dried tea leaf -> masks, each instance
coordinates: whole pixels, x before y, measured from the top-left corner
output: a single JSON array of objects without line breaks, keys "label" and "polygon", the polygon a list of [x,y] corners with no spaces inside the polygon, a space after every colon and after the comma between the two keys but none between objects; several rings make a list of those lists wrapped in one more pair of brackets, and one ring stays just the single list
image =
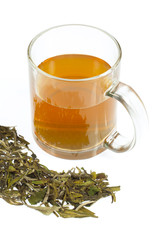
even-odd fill
[{"label": "dried tea leaf", "polygon": [[35,180],[31,182],[33,183],[31,184],[42,185],[48,181],[46,180]]},{"label": "dried tea leaf", "polygon": [[8,179],[10,180],[8,183],[8,189],[10,189],[10,187],[14,185],[16,183],[17,184],[22,177],[23,176],[18,176],[20,177],[17,177],[11,180],[12,179]]},{"label": "dried tea leaf", "polygon": [[99,179],[107,179],[107,175],[106,177],[105,173],[98,173],[97,175],[96,173],[96,178]]},{"label": "dried tea leaf", "polygon": [[97,218],[97,216],[91,211],[83,207],[77,211],[72,209],[59,210],[58,212],[61,217],[66,218],[72,218],[70,217],[77,218],[92,217]]},{"label": "dried tea leaf", "polygon": [[83,168],[73,168],[67,172],[62,171],[61,173],[49,169],[45,166],[39,163],[39,160],[33,151],[29,147],[29,143],[20,135],[18,135],[16,129],[13,127],[0,126],[0,197],[10,204],[17,205],[25,205],[30,208],[37,210],[46,215],[53,213],[57,216],[65,218],[73,217],[77,218],[90,217],[96,217],[94,213],[87,208],[93,204],[101,198],[111,196],[112,202],[116,202],[115,192],[120,190],[119,186],[110,188],[107,176],[103,173],[98,173],[94,172],[89,173]]},{"label": "dried tea leaf", "polygon": [[20,201],[16,199],[8,197],[2,197],[3,199],[4,200],[8,203],[14,205],[22,205],[24,204]]},{"label": "dried tea leaf", "polygon": [[88,191],[88,195],[91,196],[93,196],[99,192],[101,190],[96,186],[91,186]]},{"label": "dried tea leaf", "polygon": [[81,193],[75,192],[70,192],[70,201],[73,203],[78,203],[82,202],[83,196]]},{"label": "dried tea leaf", "polygon": [[8,171],[11,172],[15,172],[16,170],[13,166],[9,166]]},{"label": "dried tea leaf", "polygon": [[43,202],[43,200],[45,196],[47,189],[43,189],[37,192],[34,192],[32,196],[31,194],[31,197],[28,198],[28,200],[31,205],[35,205],[40,202]]},{"label": "dried tea leaf", "polygon": [[38,211],[39,211],[45,215],[49,215],[54,212],[57,211],[59,211],[59,207],[55,206],[49,207],[44,206],[46,207],[38,206],[31,206],[27,204],[25,205],[28,207],[34,209]]},{"label": "dried tea leaf", "polygon": [[94,179],[95,180],[97,176],[96,172],[91,172],[92,179]]},{"label": "dried tea leaf", "polygon": [[85,187],[93,185],[94,183],[92,179],[90,179],[86,181],[79,180],[74,182],[77,186],[87,186]]}]

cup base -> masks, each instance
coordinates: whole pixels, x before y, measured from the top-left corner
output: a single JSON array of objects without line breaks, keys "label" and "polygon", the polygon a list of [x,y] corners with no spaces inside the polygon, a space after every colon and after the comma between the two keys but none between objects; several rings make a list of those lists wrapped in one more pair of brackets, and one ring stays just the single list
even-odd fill
[{"label": "cup base", "polygon": [[99,145],[94,148],[86,149],[87,150],[76,151],[72,151],[56,148],[50,146],[41,141],[38,137],[34,135],[34,138],[36,142],[39,146],[42,149],[48,153],[59,158],[67,159],[72,160],[78,160],[90,158],[95,156],[104,151],[105,149],[102,144]]}]

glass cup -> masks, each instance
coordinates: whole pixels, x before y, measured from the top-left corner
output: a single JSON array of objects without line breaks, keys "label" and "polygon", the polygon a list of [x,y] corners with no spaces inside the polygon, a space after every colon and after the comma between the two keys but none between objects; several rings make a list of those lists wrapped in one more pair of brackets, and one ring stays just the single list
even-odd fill
[{"label": "glass cup", "polygon": [[[121,49],[117,40],[108,33],[95,27],[85,25],[73,24],[68,24],[51,28],[37,35],[30,43],[28,49],[31,102],[33,135],[35,140],[42,149],[55,156],[67,159],[82,159],[94,156],[107,149],[117,152],[123,152],[132,149],[137,142],[147,129],[147,116],[145,108],[140,98],[132,88],[125,84],[119,81],[119,75],[121,56]],[[45,60],[55,56],[63,55],[65,54],[75,54],[93,56],[103,60],[109,64],[111,68],[102,73],[95,76],[85,78],[73,79],[51,75],[39,68],[39,64]],[[134,129],[133,137],[129,139],[121,135],[118,131],[116,125],[116,110],[117,100],[123,105],[131,117]]]}]

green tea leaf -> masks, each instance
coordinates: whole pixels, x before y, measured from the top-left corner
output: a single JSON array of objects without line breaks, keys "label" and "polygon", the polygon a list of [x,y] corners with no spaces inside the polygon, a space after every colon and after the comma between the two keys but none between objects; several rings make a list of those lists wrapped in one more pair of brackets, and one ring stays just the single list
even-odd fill
[{"label": "green tea leaf", "polygon": [[39,206],[35,206],[25,205],[28,207],[36,210],[39,211],[45,215],[49,215],[55,211],[58,211],[59,209],[60,208],[56,206],[48,207]]},{"label": "green tea leaf", "polygon": [[80,203],[82,201],[83,195],[80,193],[74,192],[70,192],[70,197],[69,195],[70,198],[68,200],[70,199],[71,202],[76,203]]},{"label": "green tea leaf", "polygon": [[11,180],[8,185],[8,189],[13,185],[18,182],[20,181],[18,180],[20,180],[22,176],[18,176],[20,177],[17,177]]},{"label": "green tea leaf", "polygon": [[8,197],[2,197],[3,199],[4,200],[8,203],[14,205],[22,205],[24,204],[20,201],[16,199]]},{"label": "green tea leaf", "polygon": [[34,184],[39,185],[45,184],[47,181],[48,180],[36,180],[31,182]]},{"label": "green tea leaf", "polygon": [[74,182],[76,185],[81,186],[87,186],[85,187],[92,185],[94,182],[90,179],[85,181],[79,180]]},{"label": "green tea leaf", "polygon": [[45,196],[47,189],[42,189],[44,190],[40,190],[39,192],[34,192],[33,195],[32,194],[30,198],[28,198],[28,202],[29,201],[31,205],[35,205],[40,202],[42,202]]},{"label": "green tea leaf", "polygon": [[61,217],[66,218],[77,218],[92,217],[97,218],[97,216],[95,215],[96,214],[86,208],[83,207],[77,211],[72,209],[59,210],[58,213]]},{"label": "green tea leaf", "polygon": [[107,175],[106,177],[105,173],[98,173],[97,175],[96,173],[96,178],[99,179],[107,179]]},{"label": "green tea leaf", "polygon": [[96,172],[91,172],[92,179],[95,180],[97,176]]},{"label": "green tea leaf", "polygon": [[12,166],[10,165],[8,169],[9,172],[15,172],[17,170]]},{"label": "green tea leaf", "polygon": [[88,195],[91,196],[93,196],[101,190],[99,188],[95,186],[91,186],[88,191]]},{"label": "green tea leaf", "polygon": [[120,186],[115,186],[117,187],[106,187],[106,191],[114,192],[115,191],[120,191]]}]

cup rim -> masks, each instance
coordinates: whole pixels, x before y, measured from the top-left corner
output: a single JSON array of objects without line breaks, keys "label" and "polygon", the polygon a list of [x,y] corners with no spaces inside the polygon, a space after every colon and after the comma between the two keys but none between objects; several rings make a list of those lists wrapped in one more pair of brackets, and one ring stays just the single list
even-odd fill
[{"label": "cup rim", "polygon": [[[64,25],[60,25],[49,28],[41,32],[34,37],[29,44],[27,50],[27,55],[29,62],[35,70],[36,69],[39,73],[56,80],[69,81],[83,81],[94,80],[105,76],[109,74],[115,70],[121,61],[122,53],[121,47],[119,43],[117,40],[115,40],[117,39],[107,32],[106,31],[94,26],[82,24],[62,24]],[[54,29],[63,27],[67,27],[70,26],[79,26],[92,28],[102,32],[111,38],[114,42],[118,50],[118,57],[114,64],[112,65],[110,69],[109,69],[103,73],[93,77],[88,78],[76,79],[72,79],[57,77],[53,75],[47,73],[39,68],[34,62],[31,56],[31,51],[32,47],[38,38],[40,37],[47,32]]]}]

